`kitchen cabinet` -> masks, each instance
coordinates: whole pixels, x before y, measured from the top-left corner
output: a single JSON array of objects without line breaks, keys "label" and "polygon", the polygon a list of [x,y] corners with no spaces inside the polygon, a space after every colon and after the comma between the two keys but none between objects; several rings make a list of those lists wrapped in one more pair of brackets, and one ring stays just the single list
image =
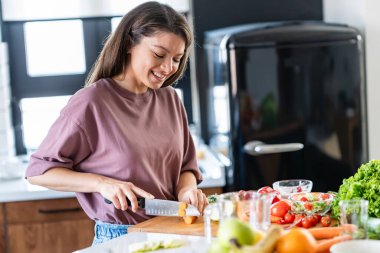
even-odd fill
[{"label": "kitchen cabinet", "polygon": [[26,252],[31,253],[52,253],[61,253],[72,252],[78,249],[91,246],[94,234],[93,229],[95,224],[86,215],[75,198],[68,198],[66,199],[56,199],[29,201],[1,203],[1,209],[2,211],[0,219],[3,223],[1,232],[3,233],[0,239],[0,253],[11,253],[15,252],[22,253]]},{"label": "kitchen cabinet", "polygon": [[4,230],[3,213],[3,209],[1,205],[0,208],[0,252],[1,252],[5,251],[3,250],[5,246],[4,243]]},{"label": "kitchen cabinet", "polygon": [[219,194],[223,193],[223,191],[222,187],[211,187],[209,188],[201,188],[203,192],[206,196],[213,194]]}]

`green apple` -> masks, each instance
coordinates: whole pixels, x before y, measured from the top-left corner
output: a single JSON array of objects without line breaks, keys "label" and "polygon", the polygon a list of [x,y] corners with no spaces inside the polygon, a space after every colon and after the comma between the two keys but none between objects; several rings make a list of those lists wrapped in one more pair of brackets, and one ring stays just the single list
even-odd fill
[{"label": "green apple", "polygon": [[227,253],[231,252],[229,250],[229,246],[227,246],[223,244],[221,244],[218,240],[214,240],[210,248],[208,249],[208,253]]},{"label": "green apple", "polygon": [[220,224],[218,231],[218,235],[217,239],[220,243],[222,245],[229,248],[231,239],[237,241],[239,245],[250,245],[254,244],[255,240],[255,236],[254,232],[249,225],[242,221],[237,218],[228,218]]}]

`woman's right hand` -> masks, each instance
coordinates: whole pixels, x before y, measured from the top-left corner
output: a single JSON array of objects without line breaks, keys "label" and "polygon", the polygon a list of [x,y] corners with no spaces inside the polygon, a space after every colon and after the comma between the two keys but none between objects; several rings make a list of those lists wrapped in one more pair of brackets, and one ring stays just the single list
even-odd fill
[{"label": "woman's right hand", "polygon": [[105,198],[111,200],[116,209],[126,210],[129,206],[127,202],[127,197],[131,204],[132,212],[136,212],[138,208],[137,198],[136,195],[146,198],[153,199],[154,197],[153,195],[147,192],[136,186],[130,182],[126,182],[110,178],[104,177],[101,181],[98,189],[100,194]]}]

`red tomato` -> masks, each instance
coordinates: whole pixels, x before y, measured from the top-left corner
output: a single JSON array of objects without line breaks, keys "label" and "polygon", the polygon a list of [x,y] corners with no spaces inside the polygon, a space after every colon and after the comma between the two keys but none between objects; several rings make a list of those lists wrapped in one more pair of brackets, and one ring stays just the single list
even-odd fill
[{"label": "red tomato", "polygon": [[321,199],[324,200],[331,198],[330,197],[330,195],[326,193],[321,193],[320,196]]},{"label": "red tomato", "polygon": [[286,213],[288,213],[289,212],[291,208],[289,204],[285,201],[279,201],[271,205],[271,215],[279,217],[284,217]]},{"label": "red tomato", "polygon": [[286,222],[284,218],[281,218],[281,219],[276,222],[276,223],[281,225],[286,224]]},{"label": "red tomato", "polygon": [[302,220],[304,219],[305,215],[303,214],[297,214],[296,213],[294,222],[297,222],[296,226],[301,227],[302,227]]},{"label": "red tomato", "polygon": [[318,224],[321,220],[322,216],[320,214],[316,214],[314,215],[317,219],[317,222]]},{"label": "red tomato", "polygon": [[308,200],[306,197],[302,197],[300,200],[300,201],[305,202],[309,201]]},{"label": "red tomato", "polygon": [[251,195],[249,191],[241,190],[238,192],[238,194],[241,200],[249,200],[251,197]]},{"label": "red tomato", "polygon": [[305,209],[309,211],[310,210],[312,210],[313,204],[310,202],[305,202],[304,205]]},{"label": "red tomato", "polygon": [[330,226],[331,222],[331,218],[329,216],[325,216],[321,218],[321,223],[323,227],[327,227]]},{"label": "red tomato", "polygon": [[274,191],[271,187],[267,186],[265,186],[261,188],[258,190],[258,193],[269,193]]},{"label": "red tomato", "polygon": [[286,223],[293,223],[295,219],[295,215],[289,212],[285,214],[284,219]]},{"label": "red tomato", "polygon": [[305,218],[302,220],[302,227],[305,228],[309,228],[313,226],[313,223],[309,220]]},{"label": "red tomato", "polygon": [[273,193],[275,194],[273,200],[272,199],[272,204],[276,203],[276,202],[280,201],[280,193],[272,188],[268,186],[265,186],[261,188],[258,191],[258,193]]},{"label": "red tomato", "polygon": [[315,226],[318,222],[318,218],[314,215],[309,215],[304,218],[309,221],[311,221],[309,222],[313,225],[311,226]]}]

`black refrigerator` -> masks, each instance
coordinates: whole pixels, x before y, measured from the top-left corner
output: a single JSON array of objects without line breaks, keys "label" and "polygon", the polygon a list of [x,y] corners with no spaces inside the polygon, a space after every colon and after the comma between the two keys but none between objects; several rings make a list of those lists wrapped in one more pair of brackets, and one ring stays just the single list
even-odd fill
[{"label": "black refrigerator", "polygon": [[[255,189],[281,179],[302,178],[312,180],[314,184],[313,191],[337,191],[343,179],[352,175],[362,163],[368,160],[366,101],[365,96],[364,55],[363,40],[357,29],[346,25],[325,23],[321,21],[292,21],[248,24],[214,30],[206,32],[204,48],[206,57],[208,94],[207,110],[208,118],[207,126],[210,145],[226,162],[227,190]],[[298,151],[250,154],[245,151],[245,144],[257,141],[265,146],[285,145],[289,143],[303,143],[303,148]]]}]

